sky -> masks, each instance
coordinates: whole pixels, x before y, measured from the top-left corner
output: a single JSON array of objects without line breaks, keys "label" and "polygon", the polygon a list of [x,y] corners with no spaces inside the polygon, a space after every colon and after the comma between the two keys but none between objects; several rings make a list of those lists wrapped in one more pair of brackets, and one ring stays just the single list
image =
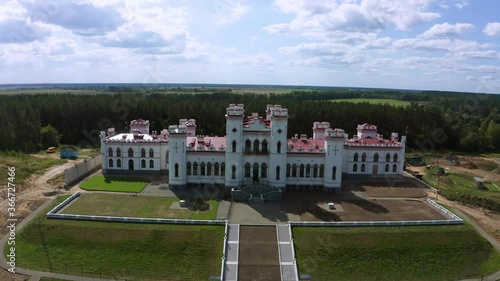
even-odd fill
[{"label": "sky", "polygon": [[500,93],[500,0],[315,0],[129,0],[0,0],[0,84],[19,83],[202,83],[294,85],[384,88]]}]

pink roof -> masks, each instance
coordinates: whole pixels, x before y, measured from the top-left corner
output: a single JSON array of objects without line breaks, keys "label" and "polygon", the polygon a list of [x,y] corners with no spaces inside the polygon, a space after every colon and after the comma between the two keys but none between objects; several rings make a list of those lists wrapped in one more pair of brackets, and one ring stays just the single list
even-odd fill
[{"label": "pink roof", "polygon": [[[307,139],[303,140],[299,139],[288,139],[287,141],[287,145],[292,148],[290,152],[314,152],[319,152],[320,148],[324,148],[324,146],[325,140],[311,139]],[[310,151],[308,150],[311,148],[313,149]]]},{"label": "pink roof", "polygon": [[133,120],[131,121],[131,125],[134,126],[144,126],[149,124],[149,121],[147,120],[141,119],[143,118],[139,118],[135,120]]},{"label": "pink roof", "polygon": [[207,136],[203,137],[203,143],[199,142],[198,141],[198,137],[187,137],[187,141],[186,144],[188,147],[190,146],[194,148],[193,152],[194,151],[198,151],[200,146],[204,147],[204,151],[210,151],[210,146],[213,146],[216,150],[217,152],[221,146],[225,147],[226,145],[226,137],[211,137]]},{"label": "pink roof", "polygon": [[270,128],[270,120],[265,119],[264,120],[262,116],[249,116],[248,118],[244,119],[243,124],[244,127],[249,127],[247,126],[251,123],[255,123],[257,121],[264,125],[266,128]]}]

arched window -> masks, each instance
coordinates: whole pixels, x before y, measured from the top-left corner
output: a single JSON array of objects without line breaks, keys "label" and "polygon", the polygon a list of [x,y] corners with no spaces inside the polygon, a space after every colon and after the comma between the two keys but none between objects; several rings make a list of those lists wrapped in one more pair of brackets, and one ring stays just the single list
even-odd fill
[{"label": "arched window", "polygon": [[245,142],[245,148],[244,152],[247,153],[251,153],[251,142],[248,138]]},{"label": "arched window", "polygon": [[268,153],[268,147],[267,149],[268,144],[266,140],[263,140],[261,145],[262,145],[261,153],[262,152],[263,153]]},{"label": "arched window", "polygon": [[398,165],[394,164],[392,170],[392,172],[397,172],[397,166]]},{"label": "arched window", "polygon": [[386,162],[390,162],[390,159],[391,157],[389,153],[387,153],[386,156]]},{"label": "arched window", "polygon": [[300,167],[300,177],[304,177],[305,168],[304,164],[301,164]]},{"label": "arched window", "polygon": [[281,143],[282,142],[278,141],[277,146],[277,153],[281,153]]},{"label": "arched window", "polygon": [[297,177],[297,166],[298,165],[294,164],[292,166],[292,177]]},{"label": "arched window", "polygon": [[236,141],[233,141],[232,144],[232,152],[235,153],[236,151],[236,147],[237,145]]},{"label": "arched window", "polygon": [[236,166],[234,165],[232,165],[231,170],[231,177],[232,179],[236,179]]},{"label": "arched window", "polygon": [[261,168],[261,178],[267,178],[267,168],[268,168],[266,163],[262,163]]},{"label": "arched window", "polygon": [[134,170],[135,167],[134,162],[132,159],[129,159],[128,164],[128,169],[130,170]]},{"label": "arched window", "polygon": [[395,153],[393,158],[393,162],[398,162],[398,155],[399,154]]},{"label": "arched window", "polygon": [[373,158],[373,162],[378,162],[379,161],[379,157],[378,153],[375,153],[375,154]]},{"label": "arched window", "polygon": [[221,166],[220,172],[221,176],[225,176],[225,163],[223,162],[222,161]]},{"label": "arched window", "polygon": [[154,162],[155,161],[151,160],[149,162],[149,168],[154,168]]},{"label": "arched window", "polygon": [[250,163],[247,162],[245,165],[245,176],[246,178],[250,178],[251,171],[249,170],[251,170],[251,166]]},{"label": "arched window", "polygon": [[286,177],[290,177],[291,173],[291,166],[292,165],[288,164],[286,166]]},{"label": "arched window", "polygon": [[108,150],[108,156],[111,157],[113,156],[113,149],[110,147]]},{"label": "arched window", "polygon": [[318,166],[316,163],[313,167],[313,177],[316,178],[318,177]]},{"label": "arched window", "polygon": [[146,162],[143,158],[143,160],[141,160],[141,168],[146,168]]},{"label": "arched window", "polygon": [[128,151],[128,157],[134,157],[134,152],[132,148],[129,148]]},{"label": "arched window", "polygon": [[358,153],[355,153],[354,156],[354,160],[353,158],[354,162],[357,162],[358,160],[358,156],[359,158]]},{"label": "arched window", "polygon": [[213,163],[209,162],[207,164],[207,175],[210,176],[211,176],[212,172],[212,164]]},{"label": "arched window", "polygon": [[204,162],[202,162],[200,166],[200,171],[201,169],[200,174],[202,176],[204,176],[206,171],[205,168],[206,167]]},{"label": "arched window", "polygon": [[260,142],[257,140],[254,141],[253,152],[257,154],[260,153]]},{"label": "arched window", "polygon": [[366,153],[363,153],[361,159],[362,157],[362,162],[366,162]]},{"label": "arched window", "polygon": [[385,172],[389,172],[389,164],[386,164],[385,167]]},{"label": "arched window", "polygon": [[141,157],[146,157],[146,152],[144,148],[142,148],[141,151]]},{"label": "arched window", "polygon": [[117,167],[120,168],[121,168],[121,159],[117,159]]},{"label": "arched window", "polygon": [[311,175],[311,168],[310,164],[307,164],[306,167],[306,177],[310,177]]},{"label": "arched window", "polygon": [[254,177],[258,176],[259,172],[259,167],[258,163],[254,163],[253,166],[253,173]]},{"label": "arched window", "polygon": [[177,162],[174,166],[174,171],[175,175],[173,176],[178,177],[179,177],[179,166]]},{"label": "arched window", "polygon": [[193,170],[192,174],[195,175],[199,174],[198,173],[198,166],[197,162],[193,162]]},{"label": "arched window", "polygon": [[357,168],[358,168],[357,164],[354,164],[353,167],[353,172],[357,172]]},{"label": "arched window", "polygon": [[150,147],[149,153],[149,157],[152,158],[154,157],[154,150],[151,148]]},{"label": "arched window", "polygon": [[214,165],[214,176],[218,176],[219,174],[219,164],[217,161]]},{"label": "arched window", "polygon": [[280,166],[277,166],[276,169],[276,180],[280,180]]},{"label": "arched window", "polygon": [[322,178],[324,177],[324,166],[322,163],[319,168],[319,177]]},{"label": "arched window", "polygon": [[365,164],[362,164],[361,167],[361,172],[365,172],[365,168],[366,168]]},{"label": "arched window", "polygon": [[337,169],[335,165],[332,170],[332,180],[336,180],[336,177]]},{"label": "arched window", "polygon": [[109,159],[108,167],[113,167],[113,159]]},{"label": "arched window", "polygon": [[116,152],[116,156],[119,157],[121,157],[121,149],[119,148],[117,148]]},{"label": "arched window", "polygon": [[186,171],[187,175],[191,175],[192,174],[191,169],[191,165],[192,167],[191,162],[187,162],[186,169],[188,170]]}]

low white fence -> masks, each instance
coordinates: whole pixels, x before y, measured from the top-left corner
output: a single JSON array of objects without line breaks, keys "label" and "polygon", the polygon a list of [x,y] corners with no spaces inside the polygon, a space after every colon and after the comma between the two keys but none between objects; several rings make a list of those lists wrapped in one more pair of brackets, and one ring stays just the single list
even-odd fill
[{"label": "low white fence", "polygon": [[74,200],[80,196],[80,192],[78,191],[62,202],[55,207],[50,211],[46,214],[48,215],[51,214],[55,214]]},{"label": "low white fence", "polygon": [[459,217],[457,216],[453,213],[449,211],[449,210],[438,204],[434,201],[429,198],[427,198],[427,202],[432,206],[436,208],[450,217],[454,220],[459,221],[463,223],[463,220]]},{"label": "low white fence", "polygon": [[406,226],[429,225],[450,225],[463,224],[463,221],[451,220],[426,220],[422,221],[367,221],[345,222],[304,222],[290,221],[289,224],[293,226],[312,226],[325,227],[329,226],[342,227],[369,226]]},{"label": "low white fence", "polygon": [[225,232],[223,244],[222,265],[221,263],[221,276],[220,274],[221,279],[220,280],[224,281],[225,279],[225,271],[226,253],[227,249],[228,231],[228,223],[226,220],[225,227]]}]

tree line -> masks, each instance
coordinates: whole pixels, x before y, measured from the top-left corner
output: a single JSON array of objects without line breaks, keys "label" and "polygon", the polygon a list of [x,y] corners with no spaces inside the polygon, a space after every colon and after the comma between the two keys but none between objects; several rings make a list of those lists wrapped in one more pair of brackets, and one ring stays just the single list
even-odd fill
[{"label": "tree line", "polygon": [[[19,150],[29,152],[45,149],[51,142],[84,146],[99,146],[99,132],[113,126],[118,132],[127,131],[130,120],[141,118],[150,120],[151,124],[150,129],[158,131],[178,122],[182,118],[196,118],[198,134],[221,136],[225,134],[225,110],[229,103],[245,103],[245,113],[249,115],[253,112],[258,112],[263,115],[267,104],[280,104],[289,110],[289,136],[305,133],[312,136],[312,125],[314,121],[329,121],[334,128],[343,128],[351,136],[355,133],[357,124],[368,123],[376,124],[383,135],[388,138],[391,132],[408,135],[408,146],[420,150],[447,149],[469,151],[500,151],[500,96],[436,92],[412,92],[389,90],[315,90],[293,91],[287,94],[237,94],[227,90],[209,92],[201,91],[196,93],[168,94],[155,93],[154,89],[111,93],[109,87],[106,94],[72,94],[0,95],[0,150]],[[416,101],[405,107],[364,103],[330,102],[328,100],[341,98],[387,98]]]}]

